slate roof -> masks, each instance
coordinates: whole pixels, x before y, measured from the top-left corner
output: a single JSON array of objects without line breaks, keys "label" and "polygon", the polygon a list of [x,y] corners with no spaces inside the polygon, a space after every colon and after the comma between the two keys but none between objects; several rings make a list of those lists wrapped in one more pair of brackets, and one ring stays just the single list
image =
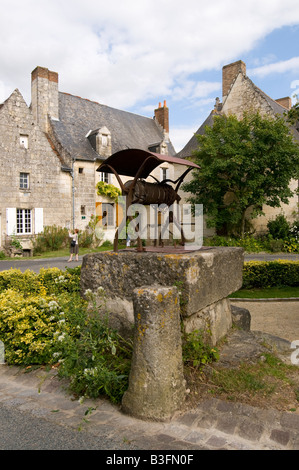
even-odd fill
[{"label": "slate roof", "polygon": [[213,120],[215,115],[217,115],[218,114],[213,111],[212,111],[207,118],[199,128],[181,151],[176,154],[177,158],[184,158],[191,157],[193,153],[193,151],[197,149],[198,147],[198,141],[196,135],[200,134],[202,136],[205,132],[205,127],[208,126],[212,127],[213,125]]},{"label": "slate roof", "polygon": [[[120,110],[69,94],[59,92],[59,120],[51,119],[51,124],[56,137],[64,149],[73,157],[79,160],[90,160],[88,161],[102,160],[106,158],[97,154],[87,136],[89,132],[106,126],[111,133],[112,153],[129,148],[136,148],[147,150],[152,144],[163,141],[163,132],[161,128],[154,119]],[[169,155],[174,155],[175,151],[170,141],[168,147]]]}]

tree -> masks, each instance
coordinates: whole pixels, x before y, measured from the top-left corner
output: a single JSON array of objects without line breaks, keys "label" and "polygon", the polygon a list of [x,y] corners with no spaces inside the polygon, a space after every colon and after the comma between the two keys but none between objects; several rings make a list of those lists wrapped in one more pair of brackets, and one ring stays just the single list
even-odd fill
[{"label": "tree", "polygon": [[189,182],[184,184],[183,189],[192,194],[187,200],[192,203],[203,204],[204,212],[207,216],[207,226],[216,228],[217,233],[228,234],[244,235],[246,216],[246,211],[250,208],[250,217],[254,218],[263,214],[262,206],[266,204],[273,207],[279,207],[281,203],[288,203],[289,198],[293,195],[289,185],[292,178],[298,178],[299,158],[299,151],[298,144],[294,142],[289,129],[284,119],[280,117],[262,116],[258,113],[244,113],[242,119],[238,120],[236,116],[215,116],[212,127],[205,127],[205,135],[197,135],[199,146],[194,153],[196,163],[202,168],[193,172],[193,179]]},{"label": "tree", "polygon": [[[299,120],[299,101],[298,101],[291,107],[287,114],[287,119],[292,125],[296,124]],[[297,101],[298,99],[298,97],[297,96]]]}]

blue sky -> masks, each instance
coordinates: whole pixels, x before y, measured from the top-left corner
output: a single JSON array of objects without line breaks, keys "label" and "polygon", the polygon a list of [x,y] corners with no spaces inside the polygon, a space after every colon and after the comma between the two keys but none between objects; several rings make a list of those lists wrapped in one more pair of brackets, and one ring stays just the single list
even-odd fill
[{"label": "blue sky", "polygon": [[117,108],[152,117],[159,102],[166,100],[170,115],[170,137],[177,151],[183,147],[202,123],[213,108],[216,96],[221,98],[222,66],[241,59],[246,63],[248,75],[256,85],[274,99],[299,93],[299,4],[297,0],[199,0],[114,0],[0,0],[1,11],[0,22],[0,102],[8,98],[15,88],[19,89],[29,105],[31,100],[30,89],[31,71],[39,65],[59,73],[59,90],[99,102]]}]

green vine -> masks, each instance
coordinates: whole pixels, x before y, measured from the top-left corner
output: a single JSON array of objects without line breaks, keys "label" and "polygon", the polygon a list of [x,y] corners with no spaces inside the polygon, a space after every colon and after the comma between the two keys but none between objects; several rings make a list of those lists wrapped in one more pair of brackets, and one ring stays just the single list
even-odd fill
[{"label": "green vine", "polygon": [[117,201],[118,196],[122,195],[121,194],[121,192],[118,188],[111,184],[106,183],[102,181],[99,181],[96,186],[98,195],[102,195],[108,197],[113,200],[116,201]]}]

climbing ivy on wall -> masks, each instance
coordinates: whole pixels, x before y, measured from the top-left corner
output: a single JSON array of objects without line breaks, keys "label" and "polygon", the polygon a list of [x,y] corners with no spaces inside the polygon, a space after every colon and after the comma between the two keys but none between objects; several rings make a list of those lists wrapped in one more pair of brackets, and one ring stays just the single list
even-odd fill
[{"label": "climbing ivy on wall", "polygon": [[111,198],[111,199],[116,201],[119,195],[120,197],[121,193],[121,192],[118,188],[111,184],[106,183],[102,181],[99,181],[96,186],[98,195],[102,195]]}]

